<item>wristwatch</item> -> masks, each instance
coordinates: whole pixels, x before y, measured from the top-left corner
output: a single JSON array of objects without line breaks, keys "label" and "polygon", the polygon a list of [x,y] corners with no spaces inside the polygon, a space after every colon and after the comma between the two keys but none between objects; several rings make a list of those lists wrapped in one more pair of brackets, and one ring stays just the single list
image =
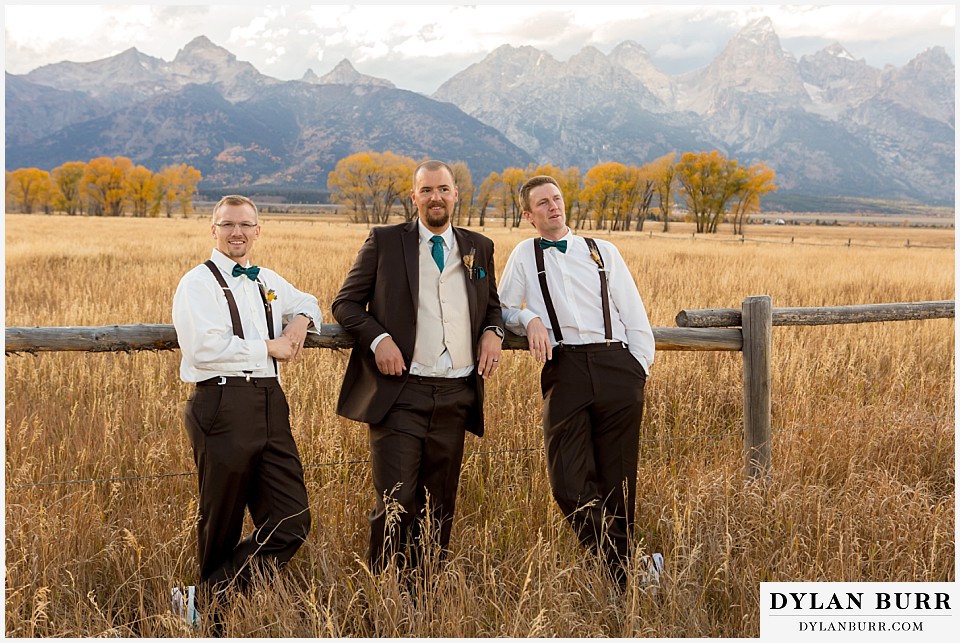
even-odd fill
[{"label": "wristwatch", "polygon": [[503,329],[499,327],[495,326],[490,326],[484,330],[491,330],[498,336],[501,341],[503,341],[505,334]]},{"label": "wristwatch", "polygon": [[308,323],[313,323],[313,318],[309,315],[303,312],[299,312],[301,313],[297,313],[297,316],[303,316],[308,319]]}]

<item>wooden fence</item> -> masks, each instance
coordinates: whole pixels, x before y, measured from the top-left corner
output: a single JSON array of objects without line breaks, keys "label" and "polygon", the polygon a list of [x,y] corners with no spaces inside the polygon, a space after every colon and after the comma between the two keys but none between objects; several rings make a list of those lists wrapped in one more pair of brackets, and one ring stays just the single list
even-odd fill
[{"label": "wooden fence", "polygon": [[[657,350],[698,351],[739,351],[743,353],[744,447],[745,477],[750,480],[765,476],[771,466],[771,403],[772,327],[786,325],[819,325],[914,320],[956,317],[954,300],[804,308],[773,308],[770,296],[762,295],[744,298],[740,309],[716,309],[682,310],[676,317],[677,327],[658,327],[653,329]],[[179,348],[174,326],[137,324],[96,327],[6,327],[5,354],[59,351],[114,352],[145,350],[171,350]],[[319,335],[309,334],[304,347],[311,348],[345,349],[353,346],[353,338],[337,324],[321,324]],[[503,345],[506,350],[527,350],[527,339],[508,333]]]}]

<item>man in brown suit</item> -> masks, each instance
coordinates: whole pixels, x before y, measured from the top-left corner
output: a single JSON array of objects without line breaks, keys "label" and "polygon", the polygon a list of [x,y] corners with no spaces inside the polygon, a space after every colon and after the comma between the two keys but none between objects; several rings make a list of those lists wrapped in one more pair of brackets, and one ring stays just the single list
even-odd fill
[{"label": "man in brown suit", "polygon": [[501,353],[503,325],[495,278],[492,240],[478,233],[453,227],[449,220],[459,197],[451,168],[441,161],[425,161],[414,172],[411,198],[418,211],[418,219],[408,223],[372,228],[331,307],[334,317],[355,339],[338,401],[337,414],[368,424],[376,507],[369,513],[370,537],[367,559],[373,572],[381,571],[395,552],[403,554],[397,566],[420,564],[423,519],[430,519],[442,555],[449,545],[466,431],[483,436],[483,381],[496,371]]}]

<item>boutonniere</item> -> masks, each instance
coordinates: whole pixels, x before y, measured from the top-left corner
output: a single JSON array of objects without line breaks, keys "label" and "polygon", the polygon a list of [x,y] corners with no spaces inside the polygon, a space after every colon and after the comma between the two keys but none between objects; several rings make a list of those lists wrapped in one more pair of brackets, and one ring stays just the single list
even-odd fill
[{"label": "boutonniere", "polygon": [[258,284],[265,307],[269,313],[272,309],[272,302],[278,298],[274,289],[265,289],[264,285],[258,281]]},{"label": "boutonniere", "polygon": [[476,249],[472,248],[469,253],[463,257],[463,264],[467,272],[468,279],[472,280],[485,278],[486,274],[482,267],[475,267],[475,261]]},{"label": "boutonniere", "polygon": [[601,271],[604,269],[603,261],[598,249],[595,247],[590,247],[590,255],[593,260]]}]

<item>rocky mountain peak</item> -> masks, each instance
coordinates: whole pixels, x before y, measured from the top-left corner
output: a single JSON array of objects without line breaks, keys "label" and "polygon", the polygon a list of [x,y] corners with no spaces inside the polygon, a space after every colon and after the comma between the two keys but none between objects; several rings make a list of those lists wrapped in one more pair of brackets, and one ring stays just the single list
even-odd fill
[{"label": "rocky mountain peak", "polygon": [[212,68],[226,66],[236,62],[236,56],[224,48],[217,46],[205,36],[198,36],[185,45],[176,55],[173,61],[174,65]]},{"label": "rocky mountain peak", "polygon": [[931,71],[938,73],[953,73],[955,69],[955,65],[942,46],[936,46],[925,50],[919,54],[905,65],[902,69],[903,73],[925,73]]},{"label": "rocky mountain peak", "polygon": [[576,54],[569,59],[568,65],[574,68],[578,67],[587,68],[601,66],[605,66],[609,63],[608,59],[600,50],[593,46],[585,46]]},{"label": "rocky mountain peak", "polygon": [[119,84],[125,85],[155,78],[165,67],[164,61],[141,53],[134,46],[116,55],[103,59],[84,63],[62,62],[43,66],[24,75],[31,82],[54,87],[68,91],[75,89],[81,89],[85,91],[96,91],[96,87],[106,79],[111,86]]},{"label": "rocky mountain peak", "polygon": [[267,85],[278,83],[279,81],[260,74],[251,63],[238,61],[235,55],[226,49],[215,44],[205,36],[198,36],[192,40],[177,53],[170,66],[172,79],[179,85],[194,84],[209,84],[217,87],[224,97],[233,102],[249,98],[255,94],[258,88]]},{"label": "rocky mountain peak", "polygon": [[955,66],[942,47],[935,47],[926,50],[918,55],[901,68],[888,68],[882,73],[881,92],[883,98],[893,103],[906,106],[934,120],[952,123],[955,115],[955,86],[942,83],[943,77],[955,77]]},{"label": "rocky mountain peak", "polygon": [[374,86],[395,88],[395,85],[390,81],[359,73],[348,59],[344,58],[328,73],[314,81],[319,84],[334,84],[355,85]]},{"label": "rocky mountain peak", "polygon": [[735,40],[745,41],[761,47],[770,46],[775,46],[778,50],[780,47],[779,39],[776,34],[773,23],[771,18],[765,16],[747,25],[736,35]]},{"label": "rocky mountain peak", "polygon": [[850,61],[855,62],[858,60],[840,44],[835,42],[822,50],[823,55]]},{"label": "rocky mountain peak", "polygon": [[673,79],[658,69],[645,48],[633,41],[625,41],[611,51],[609,58],[612,62],[621,66],[632,74],[649,90],[666,105],[673,105],[675,101],[675,91]]},{"label": "rocky mountain peak", "polygon": [[812,99],[811,110],[832,119],[836,119],[847,109],[860,104],[876,95],[880,86],[880,71],[867,65],[863,59],[856,59],[837,42],[811,55],[803,56],[798,65],[799,72]]},{"label": "rocky mountain peak", "polygon": [[783,50],[770,18],[764,17],[748,25],[735,35],[718,56],[706,67],[681,76],[678,81],[684,97],[682,107],[702,114],[714,112],[722,98],[728,91],[765,96],[769,99],[801,103],[808,98],[795,60],[791,54]]}]

